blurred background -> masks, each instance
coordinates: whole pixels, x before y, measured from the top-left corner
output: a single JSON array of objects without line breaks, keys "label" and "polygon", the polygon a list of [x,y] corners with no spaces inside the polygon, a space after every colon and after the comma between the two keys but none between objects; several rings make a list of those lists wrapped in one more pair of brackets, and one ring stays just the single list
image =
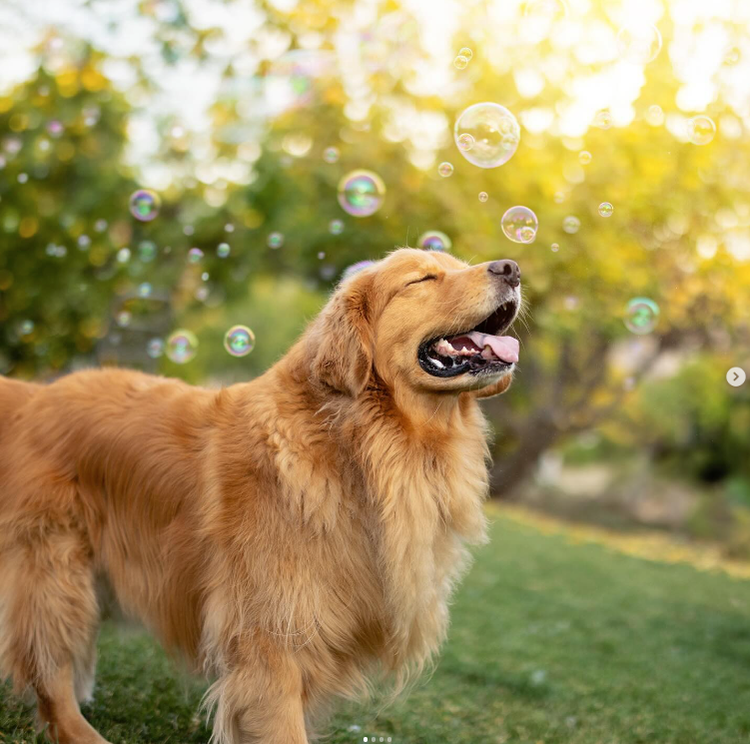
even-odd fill
[{"label": "blurred background", "polygon": [[[263,1],[182,0],[5,0],[0,7],[0,374],[49,380],[77,368],[103,364],[134,367],[216,386],[256,377],[284,353],[349,266],[404,245],[442,248],[474,263],[508,256],[521,264],[529,313],[515,328],[523,347],[512,393],[483,404],[495,430],[493,495],[563,517],[623,528],[659,527],[687,538],[717,542],[728,557],[750,558],[750,383],[734,388],[725,379],[730,367],[750,368],[750,4],[740,0],[599,1],[589,0],[291,0]],[[464,109],[478,103],[501,104],[521,127],[500,167],[480,167],[476,150],[461,148],[454,126]],[[524,206],[534,235],[503,230],[503,215],[512,206]]]}]

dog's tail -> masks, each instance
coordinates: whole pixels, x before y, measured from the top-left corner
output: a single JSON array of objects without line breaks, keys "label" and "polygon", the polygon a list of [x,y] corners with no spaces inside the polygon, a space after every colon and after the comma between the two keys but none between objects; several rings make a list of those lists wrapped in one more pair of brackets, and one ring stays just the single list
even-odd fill
[{"label": "dog's tail", "polygon": [[41,386],[35,383],[13,380],[0,376],[0,444],[11,427],[14,415],[36,392]]}]

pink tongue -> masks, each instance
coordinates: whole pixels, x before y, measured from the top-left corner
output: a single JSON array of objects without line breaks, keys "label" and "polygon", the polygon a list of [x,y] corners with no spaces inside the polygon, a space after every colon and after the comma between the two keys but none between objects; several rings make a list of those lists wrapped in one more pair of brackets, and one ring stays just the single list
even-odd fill
[{"label": "pink tongue", "polygon": [[489,345],[496,357],[507,363],[513,363],[518,362],[519,356],[519,343],[516,338],[508,336],[495,336],[474,331],[467,336],[481,349]]}]

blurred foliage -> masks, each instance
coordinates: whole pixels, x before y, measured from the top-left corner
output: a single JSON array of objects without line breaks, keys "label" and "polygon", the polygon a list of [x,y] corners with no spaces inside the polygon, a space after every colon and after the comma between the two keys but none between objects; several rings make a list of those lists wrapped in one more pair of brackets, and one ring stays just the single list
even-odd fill
[{"label": "blurred foliage", "polygon": [[[495,486],[508,492],[530,472],[540,454],[566,436],[606,423],[621,447],[660,451],[676,470],[704,479],[748,478],[750,402],[746,391],[730,389],[722,379],[729,366],[750,362],[750,256],[741,253],[750,242],[750,142],[747,125],[721,88],[706,112],[722,125],[713,143],[702,148],[645,119],[647,109],[657,103],[672,117],[681,82],[668,53],[674,18],[659,22],[666,49],[646,68],[632,123],[569,138],[552,129],[524,128],[518,153],[503,167],[484,171],[465,161],[452,142],[451,124],[463,108],[480,100],[499,101],[517,114],[563,111],[575,84],[613,66],[582,60],[574,44],[561,49],[546,39],[498,47],[486,2],[467,6],[455,31],[455,48],[469,44],[475,56],[443,96],[418,91],[414,72],[433,62],[416,16],[393,2],[365,3],[301,1],[289,9],[259,3],[262,22],[250,45],[258,63],[250,76],[230,60],[220,72],[225,83],[211,108],[210,143],[149,104],[156,84],[139,58],[126,60],[139,73],[136,89],[125,92],[106,76],[107,55],[77,39],[65,39],[69,53],[65,64],[50,65],[42,47],[37,74],[0,99],[0,373],[45,377],[98,361],[160,370],[197,382],[207,379],[229,382],[259,374],[287,349],[346,265],[415,241],[423,230],[440,229],[452,236],[455,254],[475,262],[510,256],[521,263],[529,312],[516,328],[522,340],[522,359],[512,393],[487,404],[497,431]],[[149,186],[126,154],[133,120],[146,112],[155,122],[160,142],[158,163],[173,173],[156,220],[138,223],[128,212],[128,198],[136,188]],[[161,2],[143,2],[139,12],[158,19],[161,54],[169,65],[186,56],[206,65],[222,41],[221,28],[195,24],[180,2],[166,20],[157,13]],[[336,184],[347,171],[362,167],[378,171],[388,187],[386,203],[374,216],[359,220],[343,213],[336,199]],[[197,332],[199,355],[186,366],[147,357],[147,342],[183,325]],[[510,243],[501,232],[500,217],[513,204],[526,204],[538,214],[541,228],[533,245]],[[651,297],[662,308],[658,326],[648,338],[633,337],[623,325],[624,306],[634,296]],[[221,348],[223,332],[237,322],[256,330],[256,350],[244,359],[233,359]],[[279,81],[290,84],[296,100],[267,116],[250,115],[264,104],[263,91]],[[370,19],[355,34],[356,66],[336,47],[336,37],[353,17]],[[680,353],[679,368],[640,387],[667,354]],[[519,70],[544,71],[544,84],[531,91],[519,83]],[[591,30],[609,21],[602,2],[589,8]],[[579,217],[581,229],[571,236],[561,229],[566,215]],[[435,166],[445,159],[456,165],[451,178],[440,178]],[[285,236],[282,248],[269,249],[266,236],[276,230]],[[596,209],[605,200],[614,204],[614,216],[604,220]],[[341,152],[337,163],[326,162],[322,152],[333,145]],[[737,23],[725,22],[730,39],[744,33]],[[186,260],[190,247],[204,252],[197,264]],[[328,230],[333,218],[345,223],[340,236]],[[584,148],[594,155],[588,166],[578,160]],[[216,255],[221,243],[230,244],[229,257]]]}]

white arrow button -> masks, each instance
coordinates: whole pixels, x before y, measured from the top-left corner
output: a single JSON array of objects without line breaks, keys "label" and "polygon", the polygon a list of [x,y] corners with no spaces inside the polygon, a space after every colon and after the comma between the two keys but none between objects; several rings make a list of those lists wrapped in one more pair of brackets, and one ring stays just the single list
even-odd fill
[{"label": "white arrow button", "polygon": [[738,387],[744,384],[746,380],[746,373],[741,367],[734,367],[729,369],[726,375],[727,382],[734,387]]}]

